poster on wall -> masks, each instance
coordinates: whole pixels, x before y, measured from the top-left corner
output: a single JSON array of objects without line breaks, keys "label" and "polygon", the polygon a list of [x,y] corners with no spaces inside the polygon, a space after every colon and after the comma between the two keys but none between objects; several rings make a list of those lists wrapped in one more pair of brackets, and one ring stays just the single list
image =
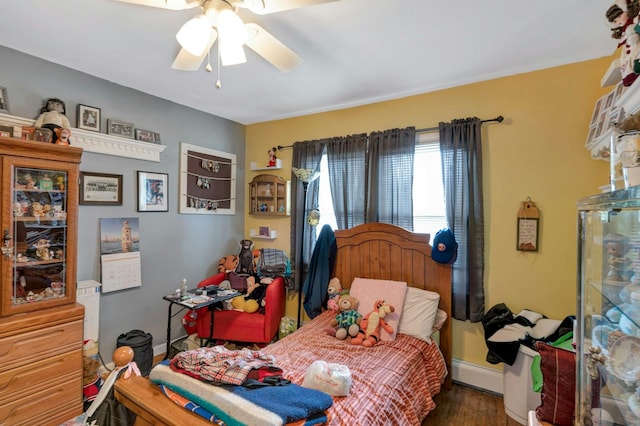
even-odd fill
[{"label": "poster on wall", "polygon": [[236,155],[185,143],[180,143],[180,173],[179,180],[180,192],[179,213],[186,214],[222,214],[235,215],[236,193]]},{"label": "poster on wall", "polygon": [[141,287],[141,268],[140,249],[139,218],[100,218],[100,227],[101,280],[103,293],[137,287]]}]

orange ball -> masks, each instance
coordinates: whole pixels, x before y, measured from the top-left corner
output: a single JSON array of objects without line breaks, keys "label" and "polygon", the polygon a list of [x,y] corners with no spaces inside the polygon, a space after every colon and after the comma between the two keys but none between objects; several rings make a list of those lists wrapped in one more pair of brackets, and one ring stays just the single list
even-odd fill
[{"label": "orange ball", "polygon": [[134,357],[134,352],[132,348],[128,346],[123,346],[116,349],[113,354],[112,359],[117,367],[121,367],[126,365],[132,361]]}]

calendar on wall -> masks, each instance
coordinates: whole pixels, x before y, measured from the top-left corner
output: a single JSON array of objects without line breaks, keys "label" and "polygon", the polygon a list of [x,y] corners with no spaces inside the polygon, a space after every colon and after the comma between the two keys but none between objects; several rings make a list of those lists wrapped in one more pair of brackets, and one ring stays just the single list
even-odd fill
[{"label": "calendar on wall", "polygon": [[139,218],[100,218],[101,234],[100,250],[101,254],[101,277],[103,293],[137,287],[141,287],[141,268],[139,226]]}]

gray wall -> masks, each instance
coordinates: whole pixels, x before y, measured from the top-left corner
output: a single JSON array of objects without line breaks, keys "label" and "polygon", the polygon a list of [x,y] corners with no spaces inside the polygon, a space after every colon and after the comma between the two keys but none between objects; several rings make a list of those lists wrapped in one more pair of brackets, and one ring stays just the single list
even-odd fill
[{"label": "gray wall", "polygon": [[[109,363],[118,335],[131,329],[141,329],[152,334],[154,346],[164,344],[166,340],[167,304],[161,297],[175,290],[184,276],[192,287],[202,279],[215,273],[216,262],[221,256],[239,251],[238,241],[244,237],[245,145],[245,129],[243,125],[186,107],[0,46],[0,85],[7,88],[11,115],[35,119],[46,98],[57,97],[66,102],[67,116],[74,126],[76,122],[76,105],[81,104],[101,108],[103,133],[108,117],[134,123],[137,127],[158,132],[165,147],[160,163],[85,152],[82,157],[81,171],[123,174],[123,206],[79,206],[78,280],[100,280],[99,235],[99,218],[138,217],[140,226],[142,275],[142,287],[102,294],[100,302],[100,351],[105,361]],[[237,154],[236,215],[192,215],[178,214],[179,141]],[[169,212],[136,212],[136,171],[169,173]],[[172,339],[185,334],[180,322],[181,314],[173,319]]]}]

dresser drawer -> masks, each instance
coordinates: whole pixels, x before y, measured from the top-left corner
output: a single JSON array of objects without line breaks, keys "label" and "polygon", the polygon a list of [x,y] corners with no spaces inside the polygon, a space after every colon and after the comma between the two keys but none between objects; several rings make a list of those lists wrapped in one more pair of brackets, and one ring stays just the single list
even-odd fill
[{"label": "dresser drawer", "polygon": [[0,400],[4,404],[17,400],[23,397],[29,398],[33,391],[39,389],[46,389],[64,382],[76,382],[82,378],[82,351],[79,349],[72,352],[66,353],[32,363],[10,370],[0,373]]},{"label": "dresser drawer", "polygon": [[82,413],[82,386],[81,378],[76,380],[45,388],[34,387],[29,397],[21,400],[8,403],[4,401],[0,402],[0,426],[15,426],[56,426]]},{"label": "dresser drawer", "polygon": [[0,373],[15,368],[28,365],[40,360],[43,360],[64,353],[72,351],[77,349],[81,349],[83,336],[83,321],[77,320],[71,322],[57,325],[39,330],[29,332],[18,335],[14,335],[0,339]]}]

